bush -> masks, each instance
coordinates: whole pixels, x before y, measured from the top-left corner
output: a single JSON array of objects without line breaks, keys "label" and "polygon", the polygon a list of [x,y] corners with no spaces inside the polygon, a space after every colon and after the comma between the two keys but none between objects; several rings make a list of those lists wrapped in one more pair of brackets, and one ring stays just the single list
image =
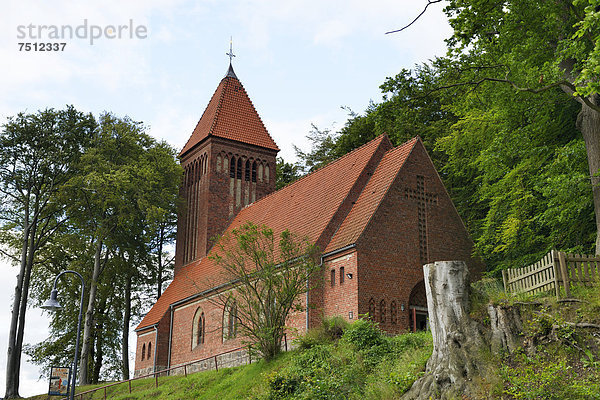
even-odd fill
[{"label": "bush", "polygon": [[268,399],[273,400],[286,399],[296,391],[299,385],[299,382],[297,378],[281,372],[274,372],[266,377],[269,393]]},{"label": "bush", "polygon": [[336,316],[323,319],[321,325],[313,329],[309,330],[306,334],[294,339],[300,349],[309,349],[318,345],[330,344],[341,338],[345,329],[349,326],[349,323],[340,316]]},{"label": "bush", "polygon": [[[293,399],[298,400],[338,399],[364,400],[388,398],[396,398],[408,389],[421,374],[430,355],[432,346],[431,333],[425,332],[388,337],[381,333],[376,324],[368,320],[359,320],[343,329],[338,321],[328,320],[313,333],[304,336],[299,343],[310,343],[310,348],[300,348],[294,352],[290,363],[267,377],[268,387],[264,398],[271,400]],[[336,340],[341,330],[341,340]]]},{"label": "bush", "polygon": [[375,346],[379,346],[383,345],[385,341],[383,336],[376,323],[366,319],[359,319],[349,326],[342,335],[342,339],[356,347],[357,350],[366,350]]}]

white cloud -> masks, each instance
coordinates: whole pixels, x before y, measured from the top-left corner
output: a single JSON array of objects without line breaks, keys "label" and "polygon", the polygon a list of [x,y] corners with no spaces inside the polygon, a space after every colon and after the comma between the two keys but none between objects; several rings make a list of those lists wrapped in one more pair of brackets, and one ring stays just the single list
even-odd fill
[{"label": "white cloud", "polygon": [[334,131],[340,128],[340,124],[331,121],[345,119],[345,113],[341,110],[330,113],[310,116],[310,117],[297,120],[265,119],[263,120],[271,136],[275,141],[280,149],[278,156],[283,158],[287,162],[294,162],[298,161],[294,150],[294,145],[304,151],[310,151],[310,142],[306,137],[312,129],[313,124],[318,128],[322,130],[330,129]]}]

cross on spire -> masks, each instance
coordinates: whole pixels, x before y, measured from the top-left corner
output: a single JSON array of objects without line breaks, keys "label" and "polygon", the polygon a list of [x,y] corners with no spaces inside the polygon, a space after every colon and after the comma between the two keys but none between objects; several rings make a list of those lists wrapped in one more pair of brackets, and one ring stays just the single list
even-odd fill
[{"label": "cross on spire", "polygon": [[230,64],[232,63],[232,59],[237,55],[233,54],[232,45],[232,36],[230,39],[230,49],[229,53],[226,53],[226,55],[228,55],[230,59]]}]

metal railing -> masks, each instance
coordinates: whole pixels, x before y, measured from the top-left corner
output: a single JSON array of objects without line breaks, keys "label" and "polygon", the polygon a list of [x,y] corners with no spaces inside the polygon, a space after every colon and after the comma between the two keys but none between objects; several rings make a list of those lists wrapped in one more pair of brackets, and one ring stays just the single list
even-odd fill
[{"label": "metal railing", "polygon": [[[106,385],[75,394],[75,398],[82,400],[84,395],[89,395],[98,391],[103,390],[103,396],[104,400],[107,400],[107,389],[119,385],[128,384],[128,388],[130,395],[132,392],[132,382],[138,380],[154,377],[154,386],[159,387],[159,376],[170,376],[171,371],[183,369],[186,378],[188,374],[188,367],[192,366],[192,365],[214,360],[214,369],[218,371],[219,367],[218,362],[218,357],[228,354],[248,349],[245,347],[238,348],[221,353],[208,357],[172,367],[140,376],[127,380],[117,382]],[[247,364],[250,364],[252,361],[250,353],[247,353]],[[212,370],[213,368],[206,368],[205,370]],[[196,373],[201,371],[192,371]],[[66,398],[61,399],[66,400]]]}]

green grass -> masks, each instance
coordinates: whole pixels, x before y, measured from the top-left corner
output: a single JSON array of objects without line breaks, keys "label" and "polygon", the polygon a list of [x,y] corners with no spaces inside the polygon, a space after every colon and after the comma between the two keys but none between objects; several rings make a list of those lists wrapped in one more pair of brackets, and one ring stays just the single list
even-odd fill
[{"label": "green grass", "polygon": [[[133,381],[131,395],[127,384],[121,384],[107,389],[107,398],[117,400],[146,400],[150,398],[158,398],[167,400],[184,399],[217,400],[250,399],[259,400],[282,399],[387,399],[396,398],[406,391],[424,370],[425,364],[432,351],[431,335],[427,332],[390,337],[381,334],[374,323],[366,321],[360,321],[349,327],[340,340],[338,331],[330,326],[326,329],[320,328],[319,334],[312,333],[302,347],[280,355],[268,363],[263,361],[244,366],[197,373],[183,376],[160,377],[157,388],[153,378]],[[104,391],[100,390],[93,394],[84,396],[85,400],[103,399]],[[42,395],[29,398],[31,400],[49,400],[58,398]],[[78,391],[85,391],[102,385],[81,387]]]},{"label": "green grass", "polygon": [[[399,399],[422,374],[432,350],[431,333],[425,332],[388,337],[380,333],[376,325],[368,321],[360,320],[349,326],[339,320],[329,320],[297,341],[297,349],[280,355],[269,363],[262,361],[246,366],[192,374],[187,376],[160,377],[158,388],[153,378],[133,381],[131,395],[126,384],[107,389],[107,398],[118,400],[175,399],[211,399],[294,400],[343,399],[356,400]],[[575,329],[570,323],[600,323],[600,287],[573,287],[573,292],[582,302],[557,302],[554,294],[512,297],[500,291],[497,282],[489,281],[478,284],[472,294],[471,315],[486,326],[487,306],[490,302],[505,307],[520,307],[523,326],[523,347],[512,354],[494,354],[489,351],[474,355],[489,365],[489,375],[475,378],[483,399],[600,399],[600,337],[596,329]],[[103,399],[104,391],[99,391],[85,400]],[[49,396],[35,396],[33,400],[50,400]],[[89,390],[93,386],[86,386],[81,391]]]},{"label": "green grass", "polygon": [[[107,389],[107,398],[118,400],[126,400],[157,398],[168,400],[183,399],[218,399],[229,400],[250,398],[261,393],[262,386],[256,383],[264,382],[263,375],[279,367],[290,359],[291,354],[284,354],[269,363],[261,361],[245,366],[230,368],[225,368],[218,371],[208,371],[181,376],[159,377],[157,388],[153,378],[137,380],[132,382],[132,391],[130,395],[127,383],[121,384]],[[88,400],[103,399],[104,393],[102,389],[91,395],[85,395],[84,399]],[[58,398],[42,395],[29,398],[33,400],[49,400]],[[91,385],[78,388],[77,392],[89,390],[103,385]]]}]

